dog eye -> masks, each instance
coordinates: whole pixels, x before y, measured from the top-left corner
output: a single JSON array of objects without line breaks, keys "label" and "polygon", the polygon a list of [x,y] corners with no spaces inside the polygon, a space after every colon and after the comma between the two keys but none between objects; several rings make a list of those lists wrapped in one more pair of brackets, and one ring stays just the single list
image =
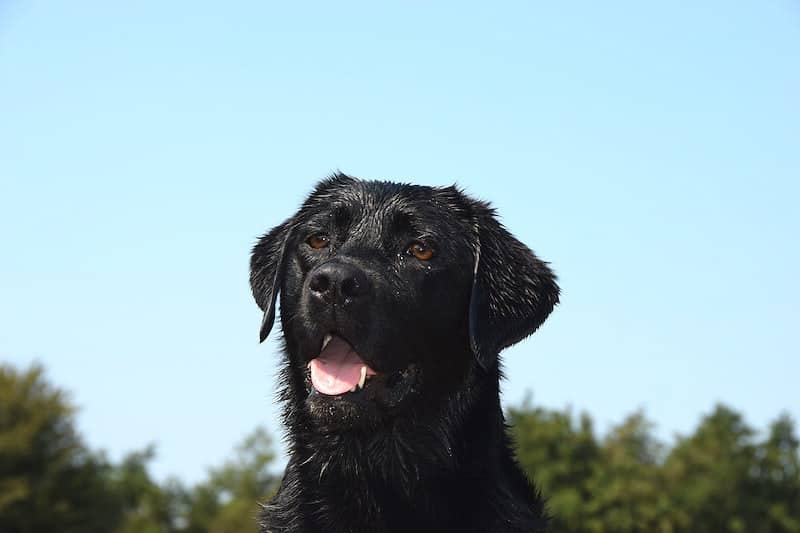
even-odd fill
[{"label": "dog eye", "polygon": [[408,249],[408,253],[412,255],[416,258],[420,260],[425,261],[430,260],[433,256],[433,251],[428,247],[424,244],[419,242],[415,242],[410,245]]},{"label": "dog eye", "polygon": [[330,240],[328,236],[324,234],[315,234],[311,236],[306,240],[308,245],[315,249],[321,249],[326,247],[330,244]]}]

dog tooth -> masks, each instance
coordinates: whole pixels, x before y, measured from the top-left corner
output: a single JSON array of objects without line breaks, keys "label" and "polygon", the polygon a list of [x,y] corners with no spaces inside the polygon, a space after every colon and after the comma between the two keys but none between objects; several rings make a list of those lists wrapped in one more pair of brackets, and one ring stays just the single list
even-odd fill
[{"label": "dog tooth", "polygon": [[366,380],[366,376],[367,368],[366,366],[362,366],[360,370],[360,379],[358,385],[359,389],[363,388]]},{"label": "dog tooth", "polygon": [[349,392],[353,393],[354,392],[355,392],[357,387],[354,385],[350,390]]},{"label": "dog tooth", "polygon": [[330,334],[326,334],[323,341],[322,345],[322,349],[323,351],[332,338],[332,335]]}]

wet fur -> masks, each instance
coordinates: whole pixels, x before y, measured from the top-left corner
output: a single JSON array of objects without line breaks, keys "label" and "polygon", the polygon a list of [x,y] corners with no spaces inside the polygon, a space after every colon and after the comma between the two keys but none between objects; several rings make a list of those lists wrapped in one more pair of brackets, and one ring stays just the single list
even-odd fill
[{"label": "wet fur", "polygon": [[[559,291],[550,268],[499,224],[490,205],[470,198],[454,187],[440,188],[361,180],[338,174],[320,183],[297,213],[259,239],[251,259],[251,284],[256,301],[263,311],[262,341],[272,327],[279,294],[285,358],[281,376],[283,412],[291,454],[278,494],[264,507],[260,522],[264,533],[405,532],[413,531],[462,532],[541,532],[547,528],[542,499],[516,463],[501,409],[499,351],[533,333],[556,305]],[[355,307],[341,320],[343,328],[363,338],[364,347],[374,347],[372,360],[389,368],[412,361],[422,368],[413,392],[400,405],[385,409],[333,404],[329,415],[313,408],[303,375],[308,358],[307,336],[316,334],[316,315],[304,301],[305,279],[321,262],[346,261],[364,269],[375,280],[367,307]],[[427,265],[391,253],[413,234],[407,225],[435,240],[436,257]],[[331,233],[337,235],[337,246],[324,255],[309,254],[303,239],[328,214]],[[346,224],[332,207],[344,205],[349,214]]]}]

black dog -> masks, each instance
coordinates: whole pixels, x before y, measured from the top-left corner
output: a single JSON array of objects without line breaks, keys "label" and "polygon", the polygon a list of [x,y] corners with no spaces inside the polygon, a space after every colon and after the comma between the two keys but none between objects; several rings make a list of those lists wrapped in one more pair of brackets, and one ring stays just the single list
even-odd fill
[{"label": "black dog", "polygon": [[278,493],[262,512],[261,523],[264,532],[540,532],[547,526],[542,500],[514,460],[499,399],[499,351],[533,333],[557,304],[559,292],[552,270],[499,224],[488,204],[471,199],[454,187],[440,188],[355,179],[339,173],[321,182],[296,214],[262,237],[252,252],[250,281],[255,298],[264,315],[260,339],[266,338],[274,322],[276,298],[279,292],[285,348],[282,397],[291,455]]}]

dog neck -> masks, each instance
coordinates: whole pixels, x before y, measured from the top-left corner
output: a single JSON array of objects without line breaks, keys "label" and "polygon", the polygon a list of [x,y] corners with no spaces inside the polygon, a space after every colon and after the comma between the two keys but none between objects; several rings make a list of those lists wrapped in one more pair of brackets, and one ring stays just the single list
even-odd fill
[{"label": "dog neck", "polygon": [[[295,490],[307,492],[303,501],[315,501],[313,508],[299,512],[310,522],[305,527],[322,531],[426,531],[434,524],[442,524],[442,530],[473,530],[465,509],[477,509],[488,504],[498,507],[498,516],[512,516],[501,511],[507,505],[519,506],[522,501],[532,499],[522,495],[520,491],[531,490],[526,481],[514,478],[516,470],[502,461],[509,448],[499,398],[498,375],[488,379],[471,379],[471,386],[480,388],[478,394],[458,393],[451,397],[432,421],[407,416],[384,427],[333,432],[322,435],[312,428],[302,427],[289,408],[286,415],[295,439],[281,492]],[[266,507],[265,515],[277,513],[282,502],[276,501]],[[441,505],[443,493],[451,504]],[[444,418],[449,424],[440,424]]]}]

